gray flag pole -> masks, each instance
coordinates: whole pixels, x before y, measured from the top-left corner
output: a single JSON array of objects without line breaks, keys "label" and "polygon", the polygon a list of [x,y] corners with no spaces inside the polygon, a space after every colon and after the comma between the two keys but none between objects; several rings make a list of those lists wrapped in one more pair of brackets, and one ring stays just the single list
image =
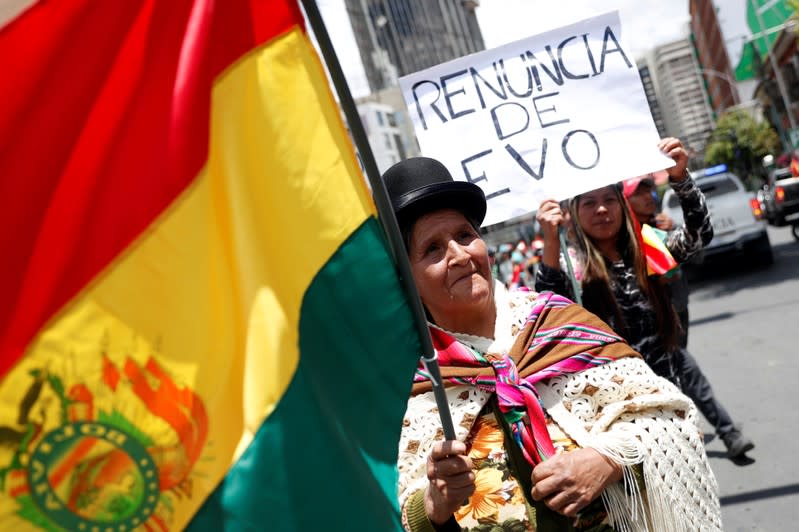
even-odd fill
[{"label": "gray flag pole", "polygon": [[353,139],[371,187],[380,220],[387,239],[392,257],[398,269],[402,286],[410,303],[418,335],[422,345],[423,353],[421,358],[430,376],[445,438],[449,440],[455,440],[455,433],[435,351],[429,333],[426,316],[412,276],[404,245],[393,210],[353,99],[315,0],[300,0],[320,48],[349,127]]},{"label": "gray flag pole", "polygon": [[571,258],[568,252],[568,245],[566,235],[566,230],[563,226],[559,226],[559,237],[561,253],[563,254],[566,265],[569,279],[571,283],[574,295],[574,300],[577,304],[582,306],[582,300],[580,287],[575,276]]}]

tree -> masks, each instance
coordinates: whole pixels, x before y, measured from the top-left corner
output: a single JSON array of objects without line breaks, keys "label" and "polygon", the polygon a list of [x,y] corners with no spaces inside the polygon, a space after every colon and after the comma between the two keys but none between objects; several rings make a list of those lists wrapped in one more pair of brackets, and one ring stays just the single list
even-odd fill
[{"label": "tree", "polygon": [[705,156],[706,163],[710,165],[725,164],[734,172],[741,177],[750,188],[755,188],[757,180],[763,177],[763,169],[760,163],[765,155],[778,152],[780,148],[780,143],[778,135],[766,121],[757,121],[747,112],[739,109],[726,112],[720,117],[707,145]]}]

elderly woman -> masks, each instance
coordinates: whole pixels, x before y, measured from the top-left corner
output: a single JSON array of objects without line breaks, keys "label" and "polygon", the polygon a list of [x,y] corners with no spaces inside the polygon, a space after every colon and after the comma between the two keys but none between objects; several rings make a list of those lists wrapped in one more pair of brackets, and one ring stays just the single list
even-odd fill
[{"label": "elderly woman", "polygon": [[457,439],[444,442],[430,381],[420,367],[407,409],[399,451],[399,495],[404,525],[409,530],[628,530],[721,530],[717,490],[696,424],[695,406],[666,380],[654,375],[638,354],[598,318],[568,300],[552,293],[510,292],[491,278],[487,249],[478,231],[487,207],[482,189],[468,182],[455,182],[443,164],[428,158],[412,158],[393,166],[383,176],[406,244],[414,279],[429,318],[431,334],[444,377]]}]

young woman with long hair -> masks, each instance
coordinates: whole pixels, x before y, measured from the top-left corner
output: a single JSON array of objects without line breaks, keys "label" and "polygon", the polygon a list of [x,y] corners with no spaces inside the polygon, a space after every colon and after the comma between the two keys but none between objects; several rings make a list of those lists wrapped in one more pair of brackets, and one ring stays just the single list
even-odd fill
[{"label": "young woman with long hair", "polygon": [[[681,328],[679,319],[672,304],[667,283],[663,277],[648,275],[647,257],[640,240],[640,228],[619,186],[611,185],[576,196],[570,201],[568,209],[571,218],[582,271],[581,288],[584,307],[604,320],[640,353],[656,374],[665,377],[679,386],[694,400],[727,446],[731,457],[740,456],[754,446],[733,424],[728,414],[713,399],[712,409],[696,391],[699,387],[685,384],[701,381],[709,390],[709,384],[697,365],[688,363],[679,343]],[[712,239],[713,231],[704,196],[687,173],[687,156],[679,139],[665,138],[659,144],[660,149],[674,159],[676,164],[668,170],[670,184],[681,203],[685,224],[667,235],[665,245],[677,264],[683,263]],[[555,200],[545,200],[539,208],[537,219],[544,235],[544,255],[536,280],[536,291],[550,291],[573,298],[570,282],[560,265],[559,226],[564,222],[564,211]]]}]

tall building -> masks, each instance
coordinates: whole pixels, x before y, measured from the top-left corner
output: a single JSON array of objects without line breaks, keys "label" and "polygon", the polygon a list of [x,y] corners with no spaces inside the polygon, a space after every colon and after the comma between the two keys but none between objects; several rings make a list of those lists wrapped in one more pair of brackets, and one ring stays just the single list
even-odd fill
[{"label": "tall building", "polygon": [[474,10],[480,5],[478,0],[345,0],[346,6],[369,85],[373,93],[396,83],[396,77],[412,73],[458,57],[486,49]]},{"label": "tall building", "polygon": [[696,53],[696,58],[700,68],[712,109],[717,116],[728,108],[740,103],[740,98],[721,29],[718,20],[713,0],[690,0],[689,4],[691,36],[691,41]]},{"label": "tall building", "polygon": [[408,156],[406,149],[407,139],[403,138],[403,132],[401,128],[402,114],[396,112],[391,105],[364,99],[357,102],[357,108],[371,147],[378,169],[382,173],[394,164],[404,159]]},{"label": "tall building", "polygon": [[705,146],[714,126],[712,111],[708,103],[704,85],[694,54],[692,45],[689,39],[681,39],[658,47],[654,51],[654,60],[658,87],[666,130],[669,136],[679,137],[688,148],[694,160],[701,161],[704,157]]},{"label": "tall building", "polygon": [[637,60],[637,66],[651,114],[659,135],[662,138],[668,135],[660,103],[658,99],[654,77],[651,71],[648,60],[646,58]]},{"label": "tall building", "polygon": [[413,157],[421,155],[420,148],[415,133],[413,124],[408,114],[406,105],[401,92],[398,86],[394,86],[370,94],[357,100],[358,107],[366,103],[375,103],[387,105],[393,111],[394,115],[392,120],[396,129],[399,130],[400,140],[400,147],[399,152],[403,153],[404,157]]}]

